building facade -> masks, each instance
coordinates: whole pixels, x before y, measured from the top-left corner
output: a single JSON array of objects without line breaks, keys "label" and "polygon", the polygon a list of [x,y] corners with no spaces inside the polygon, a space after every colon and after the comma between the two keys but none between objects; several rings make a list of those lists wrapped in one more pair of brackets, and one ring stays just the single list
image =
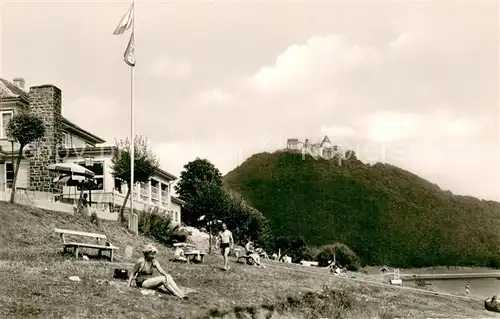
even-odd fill
[{"label": "building facade", "polygon": [[291,138],[287,139],[287,144],[286,149],[290,151],[299,152],[311,155],[316,158],[317,157],[328,159],[334,156],[342,156],[342,149],[340,145],[332,145],[332,144],[328,136],[325,135],[321,142],[310,143],[309,139],[305,139],[305,141],[301,141],[297,138]]},{"label": "building facade", "polygon": [[[102,146],[106,142],[101,138],[83,129],[62,116],[62,94],[60,89],[52,85],[33,86],[26,90],[24,79],[16,78],[11,82],[0,78],[0,191],[6,191],[11,189],[14,172],[14,164],[17,159],[19,148],[18,144],[8,139],[6,129],[8,123],[16,113],[24,109],[28,109],[42,117],[46,130],[45,137],[26,147],[19,169],[17,184],[18,188],[37,192],[56,193],[61,194],[62,200],[72,202],[79,198],[81,192],[75,187],[63,187],[53,182],[55,175],[49,172],[47,168],[50,164],[61,162],[71,162],[83,165],[95,172],[98,185],[96,190],[91,190],[92,202],[98,204],[102,209],[113,212],[123,203],[128,186],[124,182],[113,178],[111,160],[116,146]],[[134,200],[135,210],[148,210],[155,208],[171,216],[175,224],[181,224],[181,208],[184,202],[172,195],[172,184],[177,178],[162,169],[158,169],[148,183],[136,185]]]}]

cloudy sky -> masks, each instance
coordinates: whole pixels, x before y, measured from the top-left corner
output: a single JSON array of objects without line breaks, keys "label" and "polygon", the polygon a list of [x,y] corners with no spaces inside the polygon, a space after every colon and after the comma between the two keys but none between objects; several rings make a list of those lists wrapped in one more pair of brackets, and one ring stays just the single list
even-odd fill
[{"label": "cloudy sky", "polygon": [[[494,199],[500,199],[498,83],[498,12],[496,3],[411,2],[403,3],[363,3],[276,1],[138,1],[136,6],[135,130],[151,139],[163,168],[178,176],[184,164],[198,156],[208,158],[225,174],[254,153],[284,148],[288,136],[320,141],[326,133],[332,142],[355,150],[362,160],[388,162],[409,170],[455,193]],[[54,84],[63,90],[63,114],[75,123],[113,143],[114,138],[129,136],[130,106],[130,68],[122,61],[129,34],[114,36],[112,32],[131,2],[78,1],[54,2],[13,1],[2,4],[0,76],[5,78],[24,77],[29,85]]]}]

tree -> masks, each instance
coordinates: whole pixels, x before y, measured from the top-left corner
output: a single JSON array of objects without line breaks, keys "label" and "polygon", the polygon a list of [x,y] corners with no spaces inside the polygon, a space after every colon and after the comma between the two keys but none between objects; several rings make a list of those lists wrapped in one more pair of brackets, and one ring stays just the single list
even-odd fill
[{"label": "tree", "polygon": [[27,110],[23,110],[16,114],[9,122],[6,129],[7,136],[20,144],[17,158],[10,199],[11,204],[15,202],[16,184],[21,160],[24,148],[29,144],[41,138],[45,135],[45,126],[42,119],[35,114]]},{"label": "tree", "polygon": [[212,239],[212,226],[216,220],[221,220],[225,215],[226,217],[229,206],[229,199],[223,187],[214,181],[209,181],[211,182],[200,183],[196,190],[194,196],[189,202],[191,210],[196,213],[194,215],[204,216],[206,217],[202,220],[208,224],[209,240],[209,253],[211,253]]},{"label": "tree", "polygon": [[181,173],[179,182],[175,187],[175,189],[181,199],[187,202],[185,209],[184,207],[183,218],[184,222],[189,225],[197,225],[200,217],[207,214],[202,210],[204,209],[197,208],[193,201],[197,198],[199,199],[200,193],[204,193],[203,189],[204,185],[211,184],[207,189],[211,189],[212,193],[218,187],[217,192],[223,191],[222,186],[222,176],[220,172],[212,163],[205,159],[196,158],[195,160],[190,162],[184,166],[184,169]]},{"label": "tree", "polygon": [[334,261],[338,264],[344,266],[349,270],[357,271],[361,266],[359,257],[346,245],[342,243],[333,243],[335,244],[325,245],[320,247],[320,251],[316,258],[319,263],[319,265],[323,267],[328,265],[330,261]]},{"label": "tree", "polygon": [[233,232],[236,241],[244,244],[249,239],[257,243],[258,245],[267,249],[271,241],[271,234],[267,219],[263,215],[262,213],[247,203],[240,194],[228,189],[229,205],[228,215],[221,218]]},{"label": "tree", "polygon": [[[141,136],[135,136],[134,141],[134,185],[138,182],[143,183],[148,182],[151,177],[158,168],[159,166],[159,159],[152,150],[147,139]],[[131,143],[129,139],[116,141],[116,148],[112,158],[112,162],[113,176],[124,181],[129,185],[125,199],[120,210],[120,220],[124,222],[124,211],[132,189],[131,184],[131,157]]]}]

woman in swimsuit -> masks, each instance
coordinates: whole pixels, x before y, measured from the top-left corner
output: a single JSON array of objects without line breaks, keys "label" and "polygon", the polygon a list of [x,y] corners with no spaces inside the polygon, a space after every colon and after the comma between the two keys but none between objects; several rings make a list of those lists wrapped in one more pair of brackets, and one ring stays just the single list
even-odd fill
[{"label": "woman in swimsuit", "polygon": [[[137,261],[132,271],[132,274],[129,279],[128,286],[131,287],[133,279],[135,279],[137,287],[141,288],[152,289],[165,288],[174,295],[180,298],[187,299],[186,295],[176,284],[170,275],[165,272],[155,258],[158,252],[158,251],[154,246],[150,244],[143,249],[144,256]],[[153,277],[153,271],[155,267],[161,276]]]}]

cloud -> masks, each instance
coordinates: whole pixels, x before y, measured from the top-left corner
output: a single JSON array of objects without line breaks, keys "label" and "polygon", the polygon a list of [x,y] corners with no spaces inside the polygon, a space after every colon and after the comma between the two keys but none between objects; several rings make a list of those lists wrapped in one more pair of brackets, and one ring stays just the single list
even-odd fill
[{"label": "cloud", "polygon": [[[493,142],[482,143],[481,139],[488,134],[490,142],[493,138],[491,134],[498,125],[485,119],[495,106],[494,99],[473,99],[485,90],[478,86],[468,86],[469,90],[460,92],[460,99],[455,91],[472,82],[465,76],[470,70],[464,65],[470,57],[461,54],[459,48],[468,45],[455,37],[456,52],[441,46],[433,50],[432,43],[421,33],[402,32],[383,46],[376,47],[352,43],[340,35],[314,36],[302,44],[291,45],[278,55],[274,64],[263,66],[249,76],[243,76],[239,86],[203,92],[206,101],[219,101],[219,105],[230,95],[231,101],[214,114],[204,113],[202,117],[207,126],[203,137],[211,146],[210,136],[220,138],[225,132],[233,142],[243,146],[245,155],[250,150],[269,147],[282,148],[288,137],[300,136],[320,140],[326,133],[334,143],[343,142],[345,146],[354,149],[362,160],[389,162],[419,173],[424,177],[460,192],[472,193],[479,182],[478,174],[471,169],[480,165],[477,158],[464,157],[463,144],[468,143],[475,152],[489,154],[493,157],[483,159],[491,169],[492,177],[500,171],[492,164],[498,157],[493,150],[496,146]],[[241,157],[229,152],[210,155],[224,172],[234,167]],[[496,197],[499,192],[495,182],[483,180],[482,191]],[[442,63],[453,65],[451,69],[435,63],[441,58],[445,51],[449,56]],[[452,180],[458,176],[451,171],[460,172],[461,187],[455,187]],[[480,69],[490,61],[475,61]],[[481,111],[471,112],[477,105],[474,100],[478,101]],[[222,117],[216,124],[210,120],[217,116]],[[433,61],[427,68],[423,61]],[[469,169],[460,170],[460,164]],[[455,165],[447,165],[450,160]],[[419,54],[413,52],[414,47]]]},{"label": "cloud", "polygon": [[233,100],[233,96],[219,88],[213,88],[202,92],[197,95],[194,102],[200,107],[205,107],[225,105],[229,104]]},{"label": "cloud", "polygon": [[449,108],[436,108],[431,112],[414,113],[391,111],[380,111],[370,114],[365,118],[361,128],[365,130],[369,139],[375,142],[384,142],[405,141],[413,138],[432,142],[441,141],[444,139],[468,140],[478,138],[481,132],[481,124],[485,122],[482,118],[472,115],[466,117],[454,115]]},{"label": "cloud", "polygon": [[353,138],[357,136],[357,133],[352,127],[348,126],[339,126],[333,125],[331,126],[322,126],[321,128],[322,134],[335,137],[337,139],[349,138]]},{"label": "cloud", "polygon": [[317,89],[322,87],[321,83],[333,74],[358,67],[374,58],[376,53],[371,47],[364,47],[348,42],[341,35],[335,34],[326,36],[313,36],[305,44],[294,44],[287,48],[283,53],[278,56],[274,65],[263,67],[250,77],[250,82],[257,91],[268,92],[274,90],[281,90],[287,89],[291,91],[299,90],[301,92],[310,89]]},{"label": "cloud", "polygon": [[[142,23],[137,25],[137,33],[152,35],[142,38],[137,57],[143,67],[136,69],[136,132],[145,135],[153,141],[161,155],[163,168],[174,173],[195,156],[205,156],[226,173],[254,152],[284,148],[288,136],[321,140],[326,133],[332,142],[356,148],[363,159],[388,161],[460,192],[489,197],[498,196],[498,142],[498,23],[496,3],[384,3],[370,4],[348,3],[250,3],[244,8],[222,3],[212,6],[201,6],[195,3],[169,4],[141,3]],[[129,135],[130,97],[129,69],[123,63],[123,41],[101,30],[113,30],[117,25],[108,18],[128,8],[121,3],[99,3],[62,4],[10,3],[2,8],[3,78],[22,76],[32,85],[52,83],[63,89],[64,99],[63,113],[78,125],[108,140]],[[40,23],[41,17],[53,23]],[[66,50],[59,50],[63,42]],[[23,43],[22,49],[15,43]]]},{"label": "cloud", "polygon": [[226,170],[230,167],[236,166],[245,159],[244,150],[243,146],[235,145],[229,140],[218,140],[211,143],[202,142],[194,140],[185,140],[166,143],[161,143],[154,145],[154,151],[159,156],[162,167],[169,167],[172,174],[179,176],[185,164],[198,158],[207,158],[217,167],[222,170]]},{"label": "cloud", "polygon": [[[117,101],[113,98],[99,97],[92,97],[85,96],[74,99],[71,103],[63,105],[62,113],[68,120],[88,131],[106,140],[106,144],[114,144],[114,139],[129,135],[127,125],[116,126],[112,124],[117,123],[130,123],[130,117],[129,112],[123,112],[123,107],[118,105]],[[97,125],[97,123],[102,123],[106,125]]]},{"label": "cloud", "polygon": [[407,139],[415,136],[418,132],[422,130],[422,117],[417,114],[397,112],[395,111],[379,111],[369,115],[365,118],[361,128],[365,130],[367,138],[375,142],[384,143]]},{"label": "cloud", "polygon": [[156,77],[163,77],[188,78],[191,74],[191,64],[187,62],[174,60],[166,56],[162,56],[156,60],[153,64],[151,70],[151,74]]}]

